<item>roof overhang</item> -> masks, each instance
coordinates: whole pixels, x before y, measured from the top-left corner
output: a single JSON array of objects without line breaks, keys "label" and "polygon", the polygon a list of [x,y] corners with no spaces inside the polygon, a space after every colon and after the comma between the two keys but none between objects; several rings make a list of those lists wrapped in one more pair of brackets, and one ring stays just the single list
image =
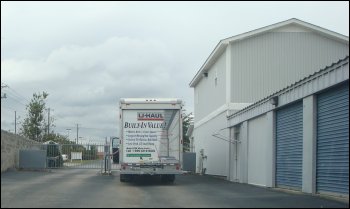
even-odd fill
[{"label": "roof overhang", "polygon": [[200,80],[202,77],[203,73],[206,73],[215,62],[221,55],[226,49],[227,45],[228,47],[228,42],[222,41],[219,42],[219,43],[212,52],[195,76],[192,80],[190,84],[190,87],[194,87]]}]

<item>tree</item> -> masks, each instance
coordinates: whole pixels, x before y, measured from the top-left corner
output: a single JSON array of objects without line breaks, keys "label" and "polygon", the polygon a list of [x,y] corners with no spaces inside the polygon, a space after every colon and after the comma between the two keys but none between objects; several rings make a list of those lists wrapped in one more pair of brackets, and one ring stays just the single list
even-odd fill
[{"label": "tree", "polygon": [[183,110],[183,122],[182,120],[183,128],[183,152],[188,152],[190,149],[190,141],[189,136],[186,135],[188,129],[192,121],[192,112],[188,114],[185,113],[185,110]]},{"label": "tree", "polygon": [[55,142],[59,144],[64,144],[66,145],[70,144],[74,144],[76,143],[71,141],[67,138],[68,137],[60,134],[50,133],[49,135],[45,135],[44,140],[45,141],[51,141]]},{"label": "tree", "polygon": [[37,141],[43,141],[43,138],[45,134],[46,126],[44,116],[45,104],[45,100],[48,96],[48,93],[44,92],[41,93],[43,94],[38,93],[38,94],[34,93],[30,103],[28,104],[26,108],[27,112],[27,116],[22,124],[21,130],[20,130],[22,135],[30,139]]}]

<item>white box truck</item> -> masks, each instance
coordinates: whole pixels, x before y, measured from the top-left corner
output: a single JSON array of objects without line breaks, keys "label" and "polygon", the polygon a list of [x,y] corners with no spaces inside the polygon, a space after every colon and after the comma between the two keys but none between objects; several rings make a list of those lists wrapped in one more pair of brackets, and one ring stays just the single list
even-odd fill
[{"label": "white box truck", "polygon": [[179,99],[168,99],[124,98],[120,100],[120,145],[119,149],[120,171],[120,182],[132,180],[137,175],[159,175],[163,182],[174,182],[176,174],[182,174],[183,141],[182,130],[182,101]]}]

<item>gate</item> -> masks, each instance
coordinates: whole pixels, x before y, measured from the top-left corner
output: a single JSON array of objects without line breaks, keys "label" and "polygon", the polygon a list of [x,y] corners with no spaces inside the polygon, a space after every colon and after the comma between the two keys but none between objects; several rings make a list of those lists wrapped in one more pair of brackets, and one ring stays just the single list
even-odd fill
[{"label": "gate", "polygon": [[112,153],[112,149],[110,144],[60,144],[50,141],[43,144],[38,145],[34,145],[26,150],[42,150],[44,154],[39,156],[41,159],[29,160],[38,157],[31,154],[37,152],[23,152],[24,150],[20,151],[21,159],[20,157],[19,168],[34,169],[38,167],[34,163],[45,161],[45,166],[40,166],[49,169],[99,169],[105,173],[109,173],[113,170],[119,170],[119,164],[112,162],[113,154],[116,155],[120,153]]}]

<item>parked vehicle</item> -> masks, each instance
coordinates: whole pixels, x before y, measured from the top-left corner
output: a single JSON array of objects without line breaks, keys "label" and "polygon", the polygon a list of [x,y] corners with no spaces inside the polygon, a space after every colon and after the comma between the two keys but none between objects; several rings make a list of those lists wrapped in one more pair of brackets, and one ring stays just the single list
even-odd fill
[{"label": "parked vehicle", "polygon": [[63,158],[61,154],[60,146],[59,144],[52,141],[48,141],[43,143],[43,149],[46,149],[47,151],[47,167],[49,168],[53,168],[62,167],[63,165]]},{"label": "parked vehicle", "polygon": [[112,149],[113,163],[114,163],[118,164],[119,162],[119,138],[117,137],[113,137],[112,140]]},{"label": "parked vehicle", "polygon": [[62,154],[62,157],[63,161],[67,161],[68,159],[68,155],[66,154]]},{"label": "parked vehicle", "polygon": [[176,174],[182,174],[182,156],[183,152],[182,123],[182,101],[178,99],[136,99],[131,98],[120,100],[120,138],[119,157],[121,166],[120,175],[120,181],[125,181],[130,180],[136,175],[159,175],[164,182],[174,182]]}]

